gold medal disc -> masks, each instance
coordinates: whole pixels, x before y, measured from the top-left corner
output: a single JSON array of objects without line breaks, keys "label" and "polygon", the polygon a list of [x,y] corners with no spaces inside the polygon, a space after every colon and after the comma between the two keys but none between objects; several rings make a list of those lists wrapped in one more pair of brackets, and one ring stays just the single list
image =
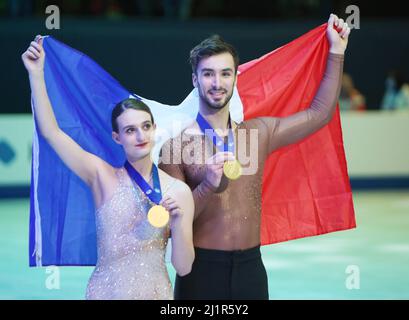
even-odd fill
[{"label": "gold medal disc", "polygon": [[162,228],[163,227],[168,223],[169,219],[169,213],[163,206],[159,205],[154,205],[156,206],[151,207],[147,215],[149,223],[153,226],[158,228]]},{"label": "gold medal disc", "polygon": [[231,180],[235,180],[239,178],[241,176],[242,172],[242,167],[238,160],[233,160],[235,161],[226,161],[224,164],[223,169],[225,176]]}]

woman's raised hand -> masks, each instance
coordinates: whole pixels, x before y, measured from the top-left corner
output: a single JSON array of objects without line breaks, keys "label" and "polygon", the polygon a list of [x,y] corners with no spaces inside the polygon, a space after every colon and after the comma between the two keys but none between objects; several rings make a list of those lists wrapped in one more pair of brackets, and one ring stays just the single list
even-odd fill
[{"label": "woman's raised hand", "polygon": [[42,45],[43,43],[43,38],[39,35],[37,35],[28,48],[22,55],[22,59],[25,67],[30,75],[41,74],[43,73],[45,56],[45,52]]}]

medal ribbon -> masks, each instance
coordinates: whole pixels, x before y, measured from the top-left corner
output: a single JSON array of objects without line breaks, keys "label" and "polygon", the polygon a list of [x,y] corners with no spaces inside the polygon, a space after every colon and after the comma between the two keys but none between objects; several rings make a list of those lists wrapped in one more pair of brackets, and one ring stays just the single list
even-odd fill
[{"label": "medal ribbon", "polygon": [[162,195],[160,183],[158,169],[156,165],[152,163],[153,189],[145,180],[139,172],[126,160],[124,166],[130,176],[140,188],[149,199],[156,204],[159,204],[162,198]]},{"label": "medal ribbon", "polygon": [[[229,126],[228,141],[226,144],[224,141],[215,131],[212,126],[208,123],[200,113],[198,113],[197,116],[196,120],[202,132],[206,135],[212,140],[214,145],[221,151],[226,151],[230,152],[235,153],[235,149],[234,138],[232,127],[230,123],[230,114],[229,117]],[[213,131],[213,135],[209,134],[210,129],[212,133]]]}]

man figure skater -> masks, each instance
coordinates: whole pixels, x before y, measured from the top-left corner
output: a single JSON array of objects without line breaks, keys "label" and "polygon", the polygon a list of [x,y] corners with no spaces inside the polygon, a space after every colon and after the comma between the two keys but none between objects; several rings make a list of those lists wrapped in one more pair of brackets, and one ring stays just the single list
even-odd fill
[{"label": "man figure skater", "polygon": [[[196,121],[182,132],[179,136],[166,142],[161,150],[162,160],[159,167],[169,174],[187,183],[193,192],[195,207],[193,234],[195,249],[195,258],[191,273],[183,277],[177,276],[175,284],[175,299],[268,299],[268,288],[267,275],[260,255],[260,235],[262,182],[264,163],[268,156],[279,148],[299,141],[315,132],[329,123],[335,110],[340,91],[343,68],[344,53],[347,46],[350,29],[346,23],[331,13],[326,32],[330,47],[326,69],[318,90],[309,108],[287,117],[259,117],[236,124],[230,120],[229,105],[237,77],[238,59],[235,49],[217,36],[208,38],[192,49],[190,56],[193,71],[192,80],[199,93],[199,113]],[[245,171],[245,164],[240,162],[240,152],[249,153],[252,160],[257,162],[257,170],[251,174],[240,175],[242,166]],[[257,145],[249,144],[251,132],[254,128],[257,132]],[[244,133],[245,139],[239,139],[239,132]],[[215,133],[211,138],[208,134],[209,130]],[[184,161],[190,157],[194,161]],[[192,155],[193,150],[200,152]],[[233,165],[228,168],[226,162]],[[205,163],[200,159],[207,159]],[[163,160],[169,158],[169,162]]]}]

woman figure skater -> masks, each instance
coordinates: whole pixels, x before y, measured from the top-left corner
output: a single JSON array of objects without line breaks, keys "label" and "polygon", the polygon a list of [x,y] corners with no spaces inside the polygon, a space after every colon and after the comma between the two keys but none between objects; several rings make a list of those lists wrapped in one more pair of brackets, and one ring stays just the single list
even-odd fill
[{"label": "woman figure skater", "polygon": [[[86,299],[174,299],[164,257],[168,238],[172,236],[172,250],[171,261],[177,273],[182,276],[190,272],[194,256],[192,229],[194,206],[193,198],[189,187],[181,181],[173,178],[157,168],[150,158],[156,126],[150,108],[141,101],[134,99],[126,99],[117,104],[112,113],[112,136],[115,142],[123,146],[127,160],[122,168],[116,168],[95,155],[84,150],[59,128],[47,93],[44,75],[45,50],[42,48],[42,37],[38,35],[22,55],[23,64],[28,71],[35,115],[40,133],[67,166],[87,184],[92,192],[96,208],[97,264],[87,285]],[[147,213],[152,207],[159,208],[165,223],[167,218],[165,208],[168,212],[169,222],[164,226],[152,224],[147,220]]]}]

